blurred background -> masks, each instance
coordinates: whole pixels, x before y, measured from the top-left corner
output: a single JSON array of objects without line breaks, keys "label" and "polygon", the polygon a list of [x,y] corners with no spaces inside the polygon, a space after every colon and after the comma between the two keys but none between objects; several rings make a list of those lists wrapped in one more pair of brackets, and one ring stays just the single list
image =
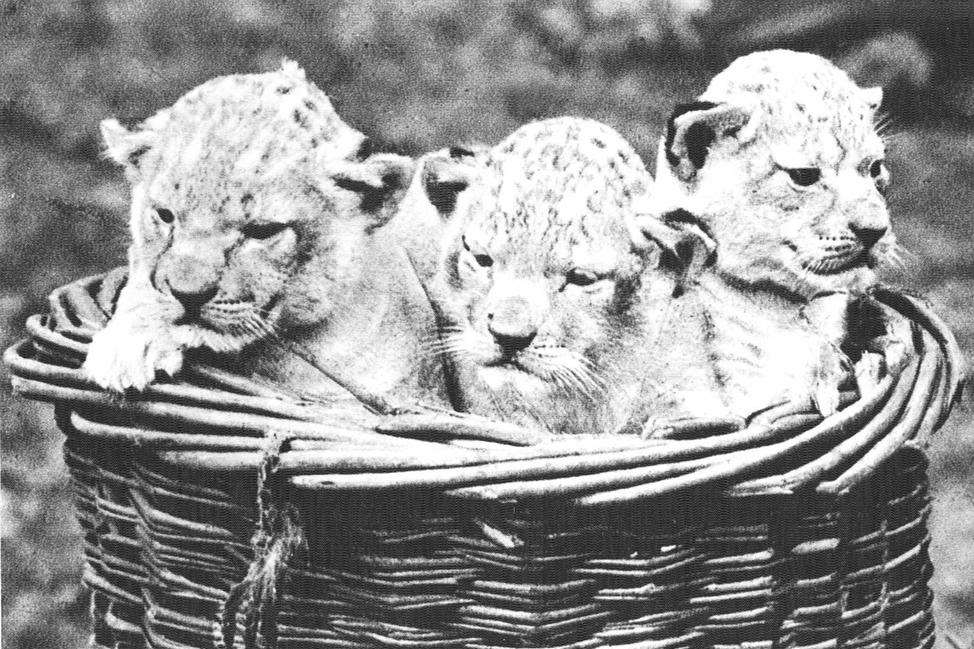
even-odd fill
[{"label": "blurred background", "polygon": [[[626,135],[652,166],[656,140],[674,103],[699,95],[712,75],[741,53],[778,46],[811,51],[831,57],[862,85],[883,85],[894,126],[888,143],[894,183],[889,200],[900,241],[915,254],[904,269],[885,278],[925,295],[954,329],[969,359],[974,355],[974,71],[971,54],[971,4],[966,0],[865,0],[861,2],[756,0],[582,0],[505,2],[480,0],[329,0],[177,0],[162,2],[111,0],[0,0],[0,343],[4,348],[23,335],[23,319],[45,308],[46,294],[59,284],[125,263],[127,195],[121,173],[99,157],[98,121],[112,115],[130,123],[146,117],[213,75],[274,69],[284,55],[298,61],[331,98],[344,119],[391,148],[413,155],[456,142],[495,142],[527,120],[570,113],[602,120]],[[0,382],[2,434],[2,647],[83,647],[87,638],[86,601],[78,586],[81,566],[80,532],[72,516],[69,486],[50,407],[12,399],[5,375]],[[934,586],[939,627],[965,649],[974,643],[974,419],[967,404],[936,437],[932,449]]]}]

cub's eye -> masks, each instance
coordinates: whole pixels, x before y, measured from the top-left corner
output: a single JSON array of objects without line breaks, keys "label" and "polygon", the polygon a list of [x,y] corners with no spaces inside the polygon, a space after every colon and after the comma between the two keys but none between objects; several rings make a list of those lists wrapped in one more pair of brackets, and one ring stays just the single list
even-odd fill
[{"label": "cub's eye", "polygon": [[822,172],[817,168],[794,168],[792,169],[785,169],[789,176],[792,182],[799,186],[806,187],[814,184],[819,181]]},{"label": "cub's eye", "polygon": [[462,242],[464,249],[471,253],[477,263],[482,267],[491,267],[493,264],[493,260],[491,256],[485,253],[474,253],[466,240],[465,236],[462,236]]},{"label": "cub's eye", "polygon": [[267,222],[265,223],[248,223],[243,226],[241,231],[245,237],[260,240],[268,239],[286,230],[289,226],[288,224],[279,222]]},{"label": "cub's eye", "polygon": [[881,159],[877,159],[870,164],[869,171],[870,175],[875,179],[877,179],[884,175],[887,170],[885,160]]},{"label": "cub's eye", "polygon": [[159,220],[166,224],[170,224],[174,222],[175,217],[172,211],[168,209],[164,208],[156,208],[156,213]]},{"label": "cub's eye", "polygon": [[579,286],[588,286],[594,283],[599,279],[598,275],[594,272],[582,269],[574,268],[569,271],[566,276],[567,283]]},{"label": "cub's eye", "polygon": [[489,255],[485,254],[478,254],[473,256],[478,264],[483,267],[491,267],[493,264],[493,259]]}]

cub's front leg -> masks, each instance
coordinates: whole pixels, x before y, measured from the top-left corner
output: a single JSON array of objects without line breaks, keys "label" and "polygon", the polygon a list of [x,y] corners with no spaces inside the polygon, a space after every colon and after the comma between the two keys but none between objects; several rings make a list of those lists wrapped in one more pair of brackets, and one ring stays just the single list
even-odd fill
[{"label": "cub's front leg", "polygon": [[143,391],[155,378],[158,371],[173,376],[181,369],[185,345],[180,341],[179,328],[175,323],[180,314],[179,306],[169,303],[148,285],[130,282],[121,290],[115,312],[104,329],[94,335],[82,368],[89,378],[100,387],[119,393],[129,390]]}]

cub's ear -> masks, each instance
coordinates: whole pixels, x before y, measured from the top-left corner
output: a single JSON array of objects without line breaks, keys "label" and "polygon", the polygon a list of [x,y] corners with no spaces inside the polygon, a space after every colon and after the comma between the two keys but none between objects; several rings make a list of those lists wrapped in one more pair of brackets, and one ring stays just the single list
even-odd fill
[{"label": "cub's ear", "polygon": [[655,214],[642,214],[633,219],[630,224],[630,234],[634,248],[643,251],[655,246],[662,250],[661,265],[675,272],[676,276],[675,296],[679,296],[690,286],[695,283],[702,272],[716,262],[717,244],[713,238],[708,227],[701,221],[685,210],[677,209],[659,216]]},{"label": "cub's ear", "polygon": [[691,180],[705,163],[710,147],[716,142],[732,136],[742,143],[751,139],[756,131],[756,112],[751,106],[735,103],[716,103],[705,101],[698,101],[677,106],[668,121],[664,145],[664,151],[667,162],[678,178],[685,182]]},{"label": "cub's ear", "polygon": [[861,94],[866,103],[873,112],[878,111],[883,101],[883,88],[878,86],[869,88],[861,89]]},{"label": "cub's ear", "polygon": [[414,160],[404,156],[388,153],[371,154],[363,160],[343,160],[331,169],[328,175],[336,186],[359,196],[361,209],[368,218],[367,230],[372,230],[382,226],[395,214],[402,199],[405,194],[414,170]]},{"label": "cub's ear", "polygon": [[101,135],[106,147],[105,156],[124,167],[129,174],[137,174],[140,169],[139,165],[143,157],[157,141],[157,134],[151,130],[129,130],[116,119],[105,119],[100,124]]},{"label": "cub's ear", "polygon": [[452,146],[445,154],[439,153],[429,156],[423,163],[421,180],[424,191],[428,199],[442,217],[448,217],[453,213],[459,194],[468,187],[473,178],[473,165],[476,158],[482,151],[472,147]]}]

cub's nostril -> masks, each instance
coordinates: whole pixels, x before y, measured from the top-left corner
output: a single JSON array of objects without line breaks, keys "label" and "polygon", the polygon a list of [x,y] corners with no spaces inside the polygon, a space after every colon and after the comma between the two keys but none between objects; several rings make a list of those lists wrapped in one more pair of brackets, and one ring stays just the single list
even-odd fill
[{"label": "cub's nostril", "polygon": [[528,347],[535,337],[537,332],[535,331],[522,335],[508,335],[498,333],[492,330],[491,332],[497,344],[501,347],[504,352],[509,354],[515,352],[520,351]]},{"label": "cub's nostril", "polygon": [[170,291],[173,296],[184,308],[188,312],[198,312],[202,306],[214,297],[218,290],[218,285],[212,284],[201,288],[197,290],[180,290],[170,286]]},{"label": "cub's nostril", "polygon": [[860,241],[867,247],[870,247],[880,240],[887,231],[887,227],[866,227],[850,226],[852,230]]}]

